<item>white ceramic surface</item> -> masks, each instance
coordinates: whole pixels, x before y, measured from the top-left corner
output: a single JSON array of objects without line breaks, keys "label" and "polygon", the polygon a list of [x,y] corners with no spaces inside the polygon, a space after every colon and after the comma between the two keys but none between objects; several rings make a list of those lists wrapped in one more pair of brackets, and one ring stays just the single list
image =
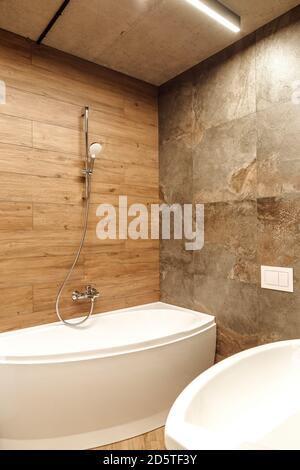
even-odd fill
[{"label": "white ceramic surface", "polygon": [[174,404],[168,417],[166,427],[166,447],[171,450],[179,449],[196,450],[249,449],[258,450],[295,449],[300,450],[300,340],[291,340],[262,346],[245,351],[229,358],[212,367],[197,378],[183,391]]},{"label": "white ceramic surface", "polygon": [[88,324],[78,329],[70,328],[58,323],[0,334],[0,449],[84,449],[119,441],[154,429],[164,424],[169,410],[176,397],[193,378],[213,364],[215,352],[216,330],[214,317],[161,303],[147,305],[93,316]]}]

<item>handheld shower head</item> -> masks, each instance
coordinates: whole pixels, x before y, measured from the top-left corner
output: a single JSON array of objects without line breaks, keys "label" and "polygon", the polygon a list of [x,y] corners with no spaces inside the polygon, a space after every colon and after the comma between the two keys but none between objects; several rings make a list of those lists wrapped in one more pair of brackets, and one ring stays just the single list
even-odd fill
[{"label": "handheld shower head", "polygon": [[89,152],[91,159],[95,159],[101,152],[103,148],[102,144],[95,142],[96,143],[92,143],[89,148]]}]

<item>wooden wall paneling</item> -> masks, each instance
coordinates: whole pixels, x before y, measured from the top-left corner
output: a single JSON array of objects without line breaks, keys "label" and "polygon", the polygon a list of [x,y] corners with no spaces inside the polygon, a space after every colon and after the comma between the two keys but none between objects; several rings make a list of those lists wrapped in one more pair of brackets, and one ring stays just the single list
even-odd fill
[{"label": "wooden wall paneling", "polygon": [[[73,260],[74,256],[44,256],[36,257],[32,257],[0,259],[0,271],[1,275],[0,280],[0,288],[4,288],[13,286],[29,286],[37,284],[43,284],[46,282],[62,281],[64,278]],[[84,276],[84,260],[82,257],[76,269],[74,270],[73,279],[82,279]]]},{"label": "wooden wall paneling", "polygon": [[58,126],[41,122],[33,122],[33,145],[35,148],[78,155],[84,154],[84,138],[83,131]]},{"label": "wooden wall paneling", "polygon": [[[123,298],[132,297],[151,292],[158,292],[159,288],[158,283],[158,274],[155,272],[142,275],[138,273],[131,273],[121,277],[116,277],[113,283],[108,277],[106,281],[103,275],[101,277],[101,271],[98,277],[93,277],[95,283],[100,286],[102,296],[99,304],[104,300],[112,298]],[[88,270],[86,273],[86,278],[88,281]]]},{"label": "wooden wall paneling", "polygon": [[110,160],[101,158],[105,152],[105,147],[104,145],[103,154],[102,152],[95,162],[93,178],[92,182],[94,187],[94,183],[104,183],[109,184],[109,183],[118,185],[123,184],[125,176],[125,166],[122,162],[115,160]]},{"label": "wooden wall paneling", "polygon": [[31,64],[25,64],[9,60],[7,57],[0,56],[0,75],[6,82],[8,87],[17,89],[56,100],[82,107],[88,104],[95,109],[108,112],[110,114],[124,114],[124,98],[112,90],[109,92],[100,87],[93,86],[87,82],[79,82],[75,80],[35,66]]},{"label": "wooden wall paneling", "polygon": [[140,186],[145,187],[154,188],[157,195],[158,193],[159,177],[159,173],[158,168],[154,167],[147,167],[147,170],[145,172],[145,166],[141,163],[139,164],[126,164],[125,169],[125,178],[124,183],[129,186],[131,185],[136,186]]},{"label": "wooden wall paneling", "polygon": [[[4,116],[0,114],[0,142],[7,144],[22,145],[30,147],[32,146],[32,122],[28,120],[11,116]],[[0,113],[2,107],[5,107],[5,105],[0,105]]]},{"label": "wooden wall paneling", "polygon": [[160,297],[159,291],[147,291],[144,293],[127,297],[104,297],[99,300],[96,305],[95,310],[98,313],[104,313],[110,310],[112,311],[127,308],[148,304],[159,301]]},{"label": "wooden wall paneling", "polygon": [[0,200],[6,201],[25,202],[36,202],[41,203],[45,202],[52,203],[66,203],[73,204],[82,202],[83,192],[83,186],[79,178],[78,179],[58,178],[45,178],[36,176],[22,175],[11,173],[0,172]]},{"label": "wooden wall paneling", "polygon": [[158,143],[158,132],[156,126],[147,124],[143,122],[142,117],[139,122],[135,121],[130,121],[128,117],[111,115],[107,118],[107,113],[91,109],[91,114],[90,129],[91,133],[100,136],[102,135],[110,137],[121,137],[126,136],[126,139],[146,145],[155,148]]},{"label": "wooden wall paneling", "polygon": [[81,237],[81,230],[78,229],[71,232],[66,230],[38,231],[34,230],[30,231],[0,231],[0,259],[31,258],[33,254],[37,257],[50,256],[72,256],[75,252],[79,244]]},{"label": "wooden wall paneling", "polygon": [[62,230],[64,232],[70,232],[70,237],[73,232],[81,232],[83,220],[83,203],[75,204],[54,204],[40,203],[42,204],[35,203],[34,206],[33,223],[33,227],[37,234],[41,232],[56,233],[60,234]]},{"label": "wooden wall paneling", "polygon": [[156,148],[141,144],[135,141],[127,141],[126,136],[120,137],[116,137],[112,138],[106,136],[104,142],[104,151],[100,158],[107,159],[111,160],[118,161],[125,163],[142,165],[147,168],[150,167],[156,168],[158,171],[158,156]]},{"label": "wooden wall paneling", "polygon": [[33,45],[32,50],[32,63],[36,66],[58,74],[65,77],[71,78],[83,83],[87,82],[96,87],[100,84],[105,92],[113,91],[117,90],[122,96],[139,97],[149,102],[153,101],[157,96],[157,90],[155,86],[150,85],[117,72],[115,72],[104,67],[99,67],[91,63],[46,46],[40,47]]},{"label": "wooden wall paneling", "polygon": [[0,162],[1,168],[5,173],[22,174],[32,176],[36,176],[54,178],[73,178],[71,179],[82,177],[83,157],[76,155],[60,152],[50,151],[44,150],[21,146],[1,144],[0,142]]},{"label": "wooden wall paneling", "polygon": [[24,39],[24,38],[17,35],[0,29],[0,61],[4,58],[8,58],[12,63],[15,62],[29,64],[31,64],[32,56],[31,42]]},{"label": "wooden wall paneling", "polygon": [[0,114],[4,114],[39,122],[52,124],[58,126],[76,129],[80,129],[82,122],[81,115],[82,111],[82,107],[71,104],[25,91],[7,86],[6,89],[6,102],[5,106],[0,106]]},{"label": "wooden wall paneling", "polygon": [[33,230],[33,209],[32,204],[28,203],[4,202],[0,201],[0,231],[8,231],[10,230],[16,232],[22,230]]},{"label": "wooden wall paneling", "polygon": [[2,299],[0,313],[0,323],[2,332],[9,331],[27,326],[27,324],[32,324],[33,302],[32,285],[20,287],[10,285],[5,288],[5,294]]},{"label": "wooden wall paneling", "polygon": [[124,110],[125,114],[131,121],[138,122],[143,122],[149,125],[156,127],[158,126],[158,120],[157,115],[155,111],[157,104],[155,101],[149,103],[139,99],[135,98],[128,98],[124,100]]},{"label": "wooden wall paneling", "polygon": [[[92,188],[92,201],[86,245],[79,263],[62,299],[64,315],[75,317],[85,313],[87,305],[74,305],[70,298],[73,288],[83,288],[87,282],[95,283],[103,295],[96,308],[100,312],[159,300],[159,283],[158,243],[149,241],[99,240],[96,235],[97,218],[96,211],[99,204],[109,203],[117,207],[120,195],[128,195],[128,204],[158,202],[158,153],[157,90],[152,86],[46,47],[40,46],[12,34],[0,31],[0,78],[7,83],[7,103],[0,106],[0,287],[9,290],[14,284],[18,295],[5,303],[0,319],[0,331],[56,321],[55,299],[59,283],[63,280],[73,260],[81,234],[82,225],[84,185],[81,171],[84,163],[84,139],[81,115],[84,105],[91,106],[91,141],[101,141],[104,145],[103,152],[96,162]],[[5,309],[10,312],[10,316],[5,316]]]}]

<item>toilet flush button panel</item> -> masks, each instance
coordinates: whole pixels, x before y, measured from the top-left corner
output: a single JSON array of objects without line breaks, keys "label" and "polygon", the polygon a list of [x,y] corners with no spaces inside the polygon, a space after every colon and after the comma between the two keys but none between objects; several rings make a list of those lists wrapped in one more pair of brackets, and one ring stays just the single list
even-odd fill
[{"label": "toilet flush button panel", "polygon": [[293,268],[274,267],[266,266],[261,266],[261,287],[267,289],[283,291],[288,292],[294,292],[293,285]]}]

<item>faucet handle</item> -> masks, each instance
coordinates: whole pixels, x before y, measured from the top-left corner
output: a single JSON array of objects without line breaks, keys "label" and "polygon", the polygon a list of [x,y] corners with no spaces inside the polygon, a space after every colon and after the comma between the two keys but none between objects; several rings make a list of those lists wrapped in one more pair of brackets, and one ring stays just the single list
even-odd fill
[{"label": "faucet handle", "polygon": [[80,300],[80,299],[82,296],[82,295],[78,290],[74,290],[76,291],[73,291],[72,295],[72,299],[74,302]]},{"label": "faucet handle", "polygon": [[90,299],[94,300],[99,297],[100,297],[100,293],[99,292],[96,288],[91,285],[87,285],[86,287],[86,291],[88,298],[92,298]]}]

